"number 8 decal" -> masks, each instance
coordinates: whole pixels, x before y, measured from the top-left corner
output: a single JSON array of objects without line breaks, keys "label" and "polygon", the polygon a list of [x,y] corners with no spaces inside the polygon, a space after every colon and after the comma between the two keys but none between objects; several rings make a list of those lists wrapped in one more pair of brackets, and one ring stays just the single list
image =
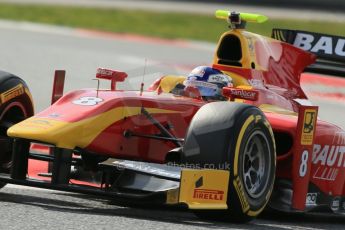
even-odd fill
[{"label": "number 8 decal", "polygon": [[88,106],[93,106],[98,104],[98,103],[103,101],[103,99],[95,97],[82,97],[78,99],[73,101],[72,103],[77,105]]},{"label": "number 8 decal", "polygon": [[306,175],[308,168],[308,164],[307,166],[309,154],[307,150],[304,150],[301,157],[301,162],[299,170],[299,173],[300,177],[304,177]]}]

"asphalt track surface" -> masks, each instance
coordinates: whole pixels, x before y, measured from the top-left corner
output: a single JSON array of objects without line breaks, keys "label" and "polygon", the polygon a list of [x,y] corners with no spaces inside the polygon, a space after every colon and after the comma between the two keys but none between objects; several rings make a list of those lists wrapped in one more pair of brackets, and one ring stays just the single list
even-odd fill
[{"label": "asphalt track surface", "polygon": [[[133,36],[125,36],[93,33],[65,28],[55,28],[26,23],[16,23],[0,21],[0,47],[1,53],[0,68],[18,75],[25,79],[30,87],[36,102],[36,110],[39,111],[49,105],[52,83],[52,77],[55,69],[67,69],[66,91],[86,87],[95,87],[96,83],[92,79],[95,75],[96,68],[100,66],[123,70],[130,70],[129,84],[123,84],[122,88],[138,89],[141,81],[145,59],[147,64],[145,81],[147,86],[158,74],[154,72],[171,70],[181,74],[188,72],[194,65],[209,64],[212,59],[213,44],[182,41],[170,41]],[[191,212],[155,207],[125,207],[96,197],[9,185],[0,191],[0,229],[176,229],[294,229],[298,230],[325,229],[344,229],[345,217],[325,216],[317,214],[299,215],[284,215],[276,213],[262,217],[248,224],[243,225],[215,222],[207,222],[197,219]],[[339,103],[328,105],[326,116],[344,114],[344,106]],[[151,65],[159,66],[151,71]],[[324,106],[326,101],[316,101],[321,102]]]}]

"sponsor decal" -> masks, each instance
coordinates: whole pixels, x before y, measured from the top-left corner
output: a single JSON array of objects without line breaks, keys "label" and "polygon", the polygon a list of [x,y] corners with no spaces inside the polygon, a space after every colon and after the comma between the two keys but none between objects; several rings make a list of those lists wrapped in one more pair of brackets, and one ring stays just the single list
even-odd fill
[{"label": "sponsor decal", "polygon": [[306,201],[306,205],[309,206],[314,206],[318,204],[316,203],[318,194],[316,193],[307,193]]},{"label": "sponsor decal", "polygon": [[25,90],[23,85],[22,84],[18,84],[18,85],[6,91],[0,95],[2,105],[4,103],[5,103],[10,100],[25,93]]},{"label": "sponsor decal", "polygon": [[304,121],[302,133],[301,138],[301,144],[304,145],[312,145],[313,143],[314,130],[317,117],[316,118],[317,111],[314,109],[306,109],[304,113]]},{"label": "sponsor decal", "polygon": [[114,72],[114,71],[107,69],[102,68],[98,68],[96,73],[97,75],[108,76],[113,76]]},{"label": "sponsor decal", "polygon": [[293,44],[293,45],[304,50],[309,51],[316,53],[326,54],[331,55],[335,55],[333,54],[340,56],[345,57],[345,39],[340,37],[333,36],[319,35],[321,34],[304,33],[300,32],[296,34],[296,36],[295,40]]},{"label": "sponsor decal", "polygon": [[195,183],[195,188],[193,193],[193,197],[194,199],[213,200],[217,200],[221,201],[224,200],[224,191],[211,189],[200,189],[200,187],[202,187],[204,183],[203,182],[203,177],[201,176]]},{"label": "sponsor decal", "polygon": [[124,81],[127,76],[128,75],[124,72],[119,71],[115,70],[100,68],[98,68],[96,72],[96,78],[106,79],[114,81],[114,82],[118,81],[120,82]]},{"label": "sponsor decal", "polygon": [[198,188],[202,186],[203,186],[203,177],[201,176],[195,183],[195,187]]},{"label": "sponsor decal", "polygon": [[48,117],[55,118],[57,118],[61,116],[60,114],[56,113],[51,113],[53,114],[49,114]]},{"label": "sponsor decal", "polygon": [[217,200],[221,201],[224,200],[224,191],[217,190],[205,189],[196,189],[198,188],[194,189],[193,198],[197,199],[210,200]]},{"label": "sponsor decal", "polygon": [[345,37],[316,33],[311,32],[291,30],[279,29],[274,29],[272,32],[272,37],[279,40],[292,44],[297,47],[306,51],[312,52],[316,54],[319,58],[323,58],[330,59],[338,61],[343,61],[345,57]]},{"label": "sponsor decal", "polygon": [[250,207],[245,195],[242,184],[239,177],[236,177],[236,178],[233,183],[236,191],[241,203],[243,213],[246,213],[250,208]]},{"label": "sponsor decal", "polygon": [[341,132],[336,133],[333,139],[332,145],[326,145],[314,144],[313,148],[312,163],[317,166],[314,172],[313,178],[323,180],[331,181],[335,181],[337,176],[339,173],[341,168],[345,168],[345,133]]},{"label": "sponsor decal", "polygon": [[345,146],[333,145],[326,145],[322,146],[318,144],[314,144],[313,151],[313,163],[332,167],[332,166],[341,167],[345,167],[345,159],[344,155],[345,151]]},{"label": "sponsor decal", "polygon": [[258,95],[258,92],[257,91],[243,90],[240,89],[236,90],[232,90],[232,94],[236,97],[239,97],[243,99],[252,100],[256,100]]},{"label": "sponsor decal", "polygon": [[102,98],[94,97],[82,97],[80,98],[71,102],[74,104],[84,106],[94,106],[103,101],[103,99]]},{"label": "sponsor decal", "polygon": [[340,198],[336,198],[332,201],[331,205],[331,209],[334,211],[335,211],[339,210],[340,206]]},{"label": "sponsor decal", "polygon": [[210,75],[208,81],[208,82],[212,82],[219,83],[228,82],[229,80],[226,76],[218,74],[213,74],[215,75]]},{"label": "sponsor decal", "polygon": [[247,100],[256,101],[258,98],[258,91],[254,90],[239,89],[231,88],[225,88],[227,87],[223,88],[223,95],[230,98],[235,98]]},{"label": "sponsor decal", "polygon": [[228,189],[229,175],[229,171],[220,170],[198,169],[200,170],[184,169],[180,173],[181,177],[180,182],[179,202],[187,204],[190,209],[227,209],[228,207],[226,202],[227,200]]}]

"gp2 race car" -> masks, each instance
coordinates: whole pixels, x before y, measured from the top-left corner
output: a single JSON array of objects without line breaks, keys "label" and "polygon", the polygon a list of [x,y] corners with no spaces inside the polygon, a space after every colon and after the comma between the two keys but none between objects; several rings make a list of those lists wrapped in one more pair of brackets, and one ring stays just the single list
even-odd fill
[{"label": "gp2 race car", "polygon": [[[183,95],[171,93],[177,84],[183,84],[185,77],[168,75],[156,80],[148,90],[131,91],[117,90],[116,83],[125,80],[128,75],[124,72],[106,69],[98,69],[96,78],[110,80],[111,89],[81,89],[63,95],[64,71],[56,71],[51,106],[34,116],[31,94],[24,80],[5,72],[0,72],[1,113],[0,187],[8,183],[43,188],[98,195],[121,200],[179,206],[193,210],[198,216],[240,222],[248,221],[256,217],[266,208],[289,212],[308,212],[324,207],[337,214],[345,213],[345,132],[337,126],[318,119],[318,106],[311,106],[300,85],[301,74],[305,71],[344,76],[344,38],[300,31],[275,29],[272,34],[275,39],[244,31],[246,22],[265,22],[266,16],[217,10],[216,17],[229,21],[231,29],[222,35],[215,53],[212,67],[223,72],[233,80],[233,86],[224,87],[222,91],[225,101],[206,100],[192,90]],[[40,174],[45,166],[49,177]],[[95,181],[90,180],[91,176],[98,175],[99,179]]]}]

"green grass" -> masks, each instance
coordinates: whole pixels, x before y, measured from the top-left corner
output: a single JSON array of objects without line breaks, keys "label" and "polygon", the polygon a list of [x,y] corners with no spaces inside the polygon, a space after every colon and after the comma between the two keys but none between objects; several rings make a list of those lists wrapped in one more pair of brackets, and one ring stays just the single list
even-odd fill
[{"label": "green grass", "polygon": [[[189,39],[216,42],[220,34],[227,29],[227,23],[214,18],[213,16],[199,15],[194,15],[182,13],[163,13],[133,10],[103,9],[98,9],[78,7],[27,5],[0,4],[0,18],[19,21],[26,21],[75,27],[108,31],[120,33],[131,33],[168,38]],[[296,29],[342,35],[344,29],[345,23],[335,23],[316,21],[271,19],[267,23],[261,24],[248,24],[248,30],[254,32],[270,36],[272,28],[279,28]]]}]

